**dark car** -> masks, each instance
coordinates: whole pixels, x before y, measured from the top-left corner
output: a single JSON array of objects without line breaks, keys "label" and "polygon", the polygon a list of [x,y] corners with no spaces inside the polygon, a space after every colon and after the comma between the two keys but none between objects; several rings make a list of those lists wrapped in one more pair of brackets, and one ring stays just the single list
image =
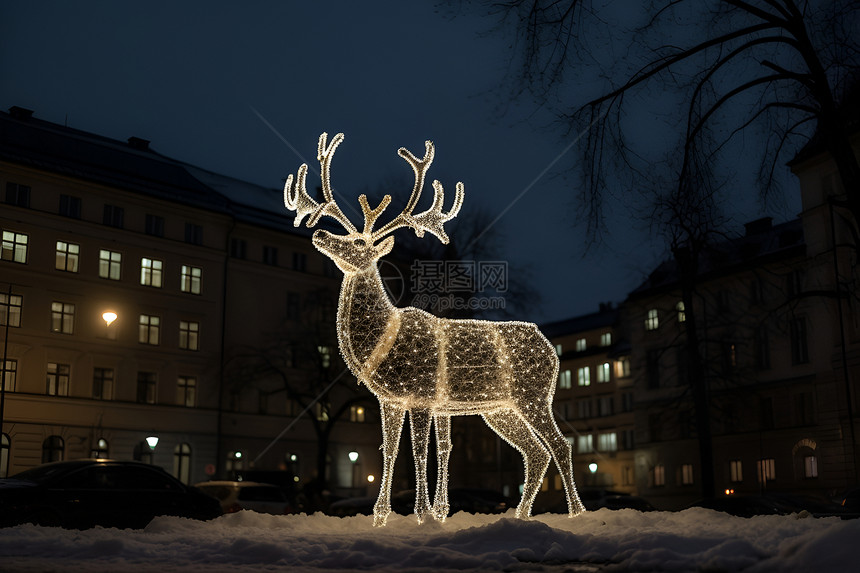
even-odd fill
[{"label": "dark car", "polygon": [[732,495],[730,496],[699,500],[692,504],[687,508],[700,507],[727,513],[734,516],[748,518],[763,515],[786,515],[790,513],[783,505],[765,497],[752,495]]},{"label": "dark car", "polygon": [[124,528],[143,528],[156,516],[167,515],[206,520],[222,515],[222,510],[217,500],[183,484],[161,468],[140,462],[86,459],[45,464],[0,481],[0,526],[12,526],[25,523],[81,529],[97,526]]}]

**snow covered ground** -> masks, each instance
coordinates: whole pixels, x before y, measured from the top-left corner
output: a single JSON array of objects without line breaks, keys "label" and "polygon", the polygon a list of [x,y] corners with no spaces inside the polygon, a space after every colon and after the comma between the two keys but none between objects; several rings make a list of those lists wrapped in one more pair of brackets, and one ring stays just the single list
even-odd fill
[{"label": "snow covered ground", "polygon": [[321,515],[272,516],[246,512],[231,514],[206,523],[179,518],[158,518],[142,531],[107,529],[73,531],[27,525],[0,530],[0,572],[229,572],[373,570],[378,571],[542,571],[555,572],[610,571],[825,571],[829,573],[857,570],[860,540],[860,520],[787,516],[770,516],[745,519],[703,509],[692,509],[677,513],[601,509],[570,520],[564,515],[545,514],[524,522],[508,516],[457,514],[442,523],[417,524],[414,518],[392,514],[386,528],[373,529],[371,516],[339,518]]}]

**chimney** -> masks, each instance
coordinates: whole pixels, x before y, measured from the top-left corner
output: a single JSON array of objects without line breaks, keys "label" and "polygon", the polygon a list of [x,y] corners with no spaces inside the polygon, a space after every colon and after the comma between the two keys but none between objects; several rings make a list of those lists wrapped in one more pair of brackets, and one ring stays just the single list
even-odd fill
[{"label": "chimney", "polygon": [[145,139],[134,136],[127,139],[127,141],[130,148],[138,150],[145,151],[149,149],[150,141]]},{"label": "chimney", "polygon": [[12,106],[9,110],[10,114],[13,118],[23,120],[30,119],[33,114],[33,110],[32,110],[17,106]]},{"label": "chimney", "polygon": [[764,217],[745,224],[745,236],[751,236],[761,234],[770,231],[772,227],[772,217]]}]

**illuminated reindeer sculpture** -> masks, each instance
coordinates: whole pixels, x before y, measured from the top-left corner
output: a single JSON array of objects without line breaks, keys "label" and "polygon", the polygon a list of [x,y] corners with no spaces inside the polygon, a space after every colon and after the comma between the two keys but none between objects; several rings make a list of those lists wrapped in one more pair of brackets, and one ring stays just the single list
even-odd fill
[{"label": "illuminated reindeer sculpture", "polygon": [[[387,296],[378,269],[378,260],[393,250],[395,229],[408,226],[421,238],[427,231],[446,244],[449,240],[442,226],[458,214],[464,198],[463,184],[458,182],[453,206],[447,213],[443,213],[443,186],[434,180],[434,199],[429,209],[414,215],[434,153],[433,143],[427,140],[425,156],[421,160],[402,147],[398,152],[414,169],[415,186],[403,212],[374,232],[373,226],[392,198],[386,194],[376,209],[371,209],[364,194],[358,198],[364,215],[364,228],[360,232],[342,212],[334,200],[330,180],[330,167],[333,154],[345,136],[338,134],[327,145],[327,133],[319,137],[318,157],[321,167],[323,202],[319,203],[306,192],[307,164],[300,165],[294,185],[292,174],[287,178],[284,192],[285,206],[296,212],[295,227],[307,216],[307,227],[313,227],[323,215],[336,219],[348,234],[338,236],[322,229],[313,232],[313,245],[332,260],[344,274],[337,315],[337,328],[340,351],[351,372],[377,396],[381,408],[384,464],[378,499],[374,507],[374,525],[384,525],[390,512],[390,490],[405,412],[409,411],[413,453],[416,465],[416,491],[415,512],[420,522],[430,516],[443,521],[448,514],[447,471],[451,448],[450,416],[480,414],[495,432],[523,454],[525,467],[524,491],[515,516],[527,518],[552,456],[563,479],[571,518],[584,510],[574,485],[571,447],[557,426],[551,408],[558,369],[556,350],[532,323],[442,319],[416,308],[396,308]],[[427,481],[427,453],[431,421],[435,422],[439,472],[433,506],[429,500]]]}]

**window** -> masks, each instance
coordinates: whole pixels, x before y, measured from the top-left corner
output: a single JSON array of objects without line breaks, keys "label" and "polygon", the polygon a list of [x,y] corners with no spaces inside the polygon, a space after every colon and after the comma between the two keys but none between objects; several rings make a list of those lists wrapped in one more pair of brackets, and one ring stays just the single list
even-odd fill
[{"label": "window", "polygon": [[662,464],[657,464],[653,470],[653,480],[654,486],[659,487],[665,486],[666,483],[665,478],[665,466]]},{"label": "window", "polygon": [[585,367],[581,367],[577,369],[578,382],[578,386],[590,386],[590,370],[587,366]]},{"label": "window", "polygon": [[581,339],[577,339],[575,344],[575,348],[577,352],[582,352],[586,350],[587,348],[587,343],[585,338],[579,338]]},{"label": "window", "polygon": [[612,343],[612,334],[608,332],[604,333],[602,333],[600,339],[600,346],[605,347],[610,346]]},{"label": "window", "polygon": [[762,459],[757,461],[758,479],[761,484],[762,483],[775,480],[775,460],[771,457],[766,459]]},{"label": "window", "polygon": [[28,248],[28,235],[11,231],[2,231],[2,249],[0,249],[0,260],[5,260],[24,264],[27,262]]},{"label": "window", "polygon": [[625,392],[621,394],[622,400],[622,412],[629,412],[633,411],[634,400],[634,396],[633,392]]},{"label": "window", "polygon": [[659,362],[660,354],[660,350],[649,350],[646,354],[646,367],[647,385],[648,389],[655,389],[660,387],[660,367]]},{"label": "window", "polygon": [[55,269],[70,272],[78,272],[80,248],[79,244],[70,243],[63,241],[56,241],[56,254]]},{"label": "window", "polygon": [[117,228],[124,228],[124,209],[121,207],[105,204],[103,214],[103,224],[109,226]]},{"label": "window", "polygon": [[271,246],[263,246],[263,263],[268,265],[277,266],[277,260],[278,248]]},{"label": "window", "polygon": [[559,373],[558,387],[561,389],[571,389],[571,370],[564,370]]},{"label": "window", "polygon": [[201,292],[202,268],[197,267],[182,265],[181,270],[181,291],[194,294],[200,294]]},{"label": "window", "polygon": [[196,395],[197,381],[196,377],[190,376],[179,376],[177,380],[177,404],[181,406],[192,407],[196,406]]},{"label": "window", "polygon": [[331,364],[332,350],[332,346],[318,346],[318,350],[320,357],[320,363],[322,368],[329,368]]},{"label": "window", "polygon": [[247,243],[245,240],[236,238],[231,238],[230,245],[230,256],[234,258],[242,259],[246,259],[247,247]]},{"label": "window", "polygon": [[62,194],[61,193],[59,203],[59,215],[80,220],[81,214],[81,200],[79,197]]},{"label": "window", "polygon": [[795,297],[801,294],[803,282],[803,275],[801,271],[793,271],[786,276],[786,289],[789,297]]},{"label": "window", "polygon": [[181,349],[194,350],[199,350],[199,323],[191,321],[179,321],[179,346]]},{"label": "window", "polygon": [[555,344],[555,349],[557,356],[561,357],[563,349],[562,348],[562,344]]},{"label": "window", "polygon": [[287,303],[286,310],[287,318],[294,320],[300,318],[300,294],[291,292],[287,294]]},{"label": "window", "polygon": [[622,433],[622,447],[626,450],[633,450],[635,447],[635,431],[632,429],[625,429]]},{"label": "window", "polygon": [[628,356],[622,356],[615,362],[616,378],[625,378],[630,376],[630,361]]},{"label": "window", "polygon": [[144,344],[159,345],[160,317],[157,316],[141,314],[139,320],[139,342]]},{"label": "window", "polygon": [[800,364],[804,364],[809,362],[807,339],[807,331],[806,322],[804,317],[797,317],[792,320],[790,324],[790,335],[792,364],[796,365]]},{"label": "window", "polygon": [[814,423],[813,414],[813,392],[801,392],[793,396],[794,406],[794,412],[795,424],[799,426],[809,425]]},{"label": "window", "polygon": [[21,327],[21,319],[23,300],[22,296],[13,294],[4,293],[0,293],[0,326]]},{"label": "window", "polygon": [[586,453],[594,452],[593,443],[593,436],[589,434],[587,435],[581,435],[577,437],[577,443],[576,454]]},{"label": "window", "polygon": [[647,316],[645,322],[645,327],[646,331],[653,331],[658,329],[659,325],[659,317],[657,309],[651,309],[647,311]]},{"label": "window", "polygon": [[93,448],[91,448],[90,457],[98,459],[109,459],[109,449],[108,442],[103,438],[99,438]]},{"label": "window", "polygon": [[577,401],[577,412],[578,418],[582,419],[586,419],[591,417],[591,399],[582,399]]},{"label": "window", "polygon": [[622,466],[622,485],[627,486],[631,486],[635,485],[635,480],[634,471],[633,467],[629,466]]},{"label": "window", "polygon": [[319,421],[325,422],[329,420],[330,404],[321,401],[317,401],[314,405],[316,418]]},{"label": "window", "polygon": [[202,240],[202,235],[203,231],[202,226],[188,222],[186,222],[185,227],[185,242],[196,245],[201,245],[203,241]]},{"label": "window", "polygon": [[730,476],[730,481],[733,483],[739,483],[743,481],[743,466],[741,460],[732,460],[729,462]]},{"label": "window", "polygon": [[157,374],[153,372],[138,372],[137,385],[137,403],[155,404],[157,396]]},{"label": "window", "polygon": [[62,364],[47,362],[46,389],[46,394],[54,396],[68,396],[69,392],[70,368],[69,364]]},{"label": "window", "polygon": [[601,364],[597,368],[597,383],[607,383],[611,381],[611,370],[609,361]]},{"label": "window", "polygon": [[114,378],[114,370],[109,368],[94,367],[92,397],[97,400],[109,400],[113,399]]},{"label": "window", "polygon": [[681,469],[681,483],[684,485],[691,485],[694,483],[693,466],[692,464],[682,464]]},{"label": "window", "polygon": [[0,479],[8,477],[9,464],[10,460],[10,450],[11,442],[10,437],[6,433],[0,434]]},{"label": "window", "polygon": [[818,478],[818,471],[817,456],[804,456],[804,478]]},{"label": "window", "polygon": [[763,397],[759,399],[759,409],[761,425],[761,429],[774,429],[774,418],[773,397]]},{"label": "window", "polygon": [[100,250],[99,261],[99,277],[112,280],[120,280],[121,276],[121,265],[122,257],[121,253],[108,250]]},{"label": "window", "polygon": [[613,414],[613,396],[603,396],[598,399],[598,416],[609,416]]},{"label": "window", "polygon": [[145,233],[149,235],[160,237],[164,237],[164,219],[163,217],[151,214],[146,214],[145,223]]},{"label": "window", "polygon": [[59,302],[56,301],[52,303],[52,318],[51,331],[57,333],[72,334],[74,330],[74,326],[75,304]]},{"label": "window", "polygon": [[140,285],[149,286],[158,288],[162,288],[162,276],[163,262],[159,260],[147,258],[141,258],[141,270]]},{"label": "window", "polygon": [[350,411],[349,418],[350,422],[366,422],[366,412],[364,406],[351,406]]},{"label": "window", "polygon": [[30,203],[31,187],[26,185],[19,184],[11,182],[7,182],[6,189],[6,202],[13,205],[26,208],[30,208]]},{"label": "window", "polygon": [[679,301],[675,306],[676,311],[677,315],[677,320],[680,324],[686,321],[685,305],[683,301]]},{"label": "window", "polygon": [[651,442],[658,442],[662,440],[662,433],[663,428],[662,421],[660,414],[654,413],[648,414],[648,426]]},{"label": "window", "polygon": [[305,272],[306,268],[307,257],[305,253],[294,252],[293,255],[292,268],[296,271]]},{"label": "window", "polygon": [[173,476],[186,485],[190,483],[191,453],[191,446],[187,443],[180,443],[174,447],[173,464]]},{"label": "window", "polygon": [[768,330],[766,326],[763,325],[756,329],[754,333],[754,340],[753,340],[756,364],[757,369],[769,369],[771,365],[770,360],[770,354]]},{"label": "window", "polygon": [[151,464],[153,463],[153,457],[152,448],[148,445],[146,441],[141,441],[134,447],[133,454],[133,459],[144,463]]},{"label": "window", "polygon": [[606,452],[612,452],[617,451],[618,447],[617,442],[617,436],[616,432],[610,432],[606,433],[602,433],[598,435],[598,447],[599,451]]},{"label": "window", "polygon": [[11,359],[6,359],[5,365],[1,364],[4,368],[2,377],[0,377],[0,383],[6,392],[16,392],[17,370],[17,360]]},{"label": "window", "polygon": [[56,461],[62,461],[64,457],[64,441],[62,437],[53,435],[44,440],[42,446],[42,463],[48,463]]}]

